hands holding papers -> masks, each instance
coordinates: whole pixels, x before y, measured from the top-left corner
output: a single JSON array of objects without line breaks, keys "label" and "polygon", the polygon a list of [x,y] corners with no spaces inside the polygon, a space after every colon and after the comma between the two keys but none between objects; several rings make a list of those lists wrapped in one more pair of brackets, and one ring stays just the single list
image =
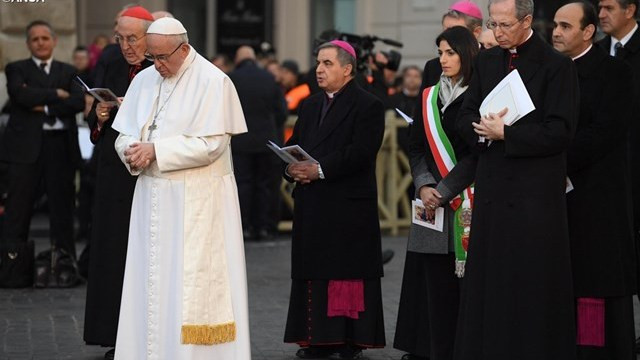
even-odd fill
[{"label": "hands holding papers", "polygon": [[479,111],[481,118],[480,123],[473,123],[475,132],[481,137],[480,142],[484,142],[484,138],[491,140],[504,140],[504,125],[509,126],[536,109],[521,78],[517,70],[513,70],[486,96],[481,105]]},{"label": "hands holding papers", "polygon": [[490,140],[504,140],[504,128],[505,124],[502,118],[508,113],[509,109],[505,108],[497,114],[493,113],[489,113],[481,117],[481,121],[478,123],[472,123],[474,130],[478,135]]}]

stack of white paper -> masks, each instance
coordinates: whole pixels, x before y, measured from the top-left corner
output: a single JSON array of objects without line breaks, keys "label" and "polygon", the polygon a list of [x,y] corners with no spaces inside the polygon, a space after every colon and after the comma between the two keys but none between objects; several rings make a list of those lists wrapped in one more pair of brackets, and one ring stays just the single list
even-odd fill
[{"label": "stack of white paper", "polygon": [[507,112],[503,117],[503,122],[507,125],[511,125],[534,110],[535,107],[523,82],[517,70],[513,70],[486,96],[481,105],[479,111],[482,117],[486,116],[490,113],[498,113],[507,107]]}]

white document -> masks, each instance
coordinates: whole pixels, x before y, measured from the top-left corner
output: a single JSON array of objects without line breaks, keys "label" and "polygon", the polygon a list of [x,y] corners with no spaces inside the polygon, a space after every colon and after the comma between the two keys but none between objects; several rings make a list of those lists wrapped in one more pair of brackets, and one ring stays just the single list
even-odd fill
[{"label": "white document", "polygon": [[271,141],[267,142],[267,147],[276,153],[281,159],[287,163],[319,163],[298,145],[294,145],[281,148],[278,145]]},{"label": "white document", "polygon": [[411,125],[414,121],[413,119],[403,112],[397,108],[395,108],[396,112],[401,115],[401,116],[407,123]]},{"label": "white document", "polygon": [[80,77],[76,76],[76,78],[85,89],[85,91],[92,95],[96,99],[101,102],[117,106],[121,105],[118,98],[110,89],[106,88],[89,88],[87,84],[82,81]]},{"label": "white document", "polygon": [[566,186],[565,193],[569,193],[570,191],[574,190],[574,187],[569,177],[566,177]]},{"label": "white document", "polygon": [[81,154],[82,159],[87,160],[91,158],[93,152],[94,144],[90,140],[90,130],[88,127],[80,126],[78,128],[78,137]]},{"label": "white document", "polygon": [[416,199],[412,201],[412,223],[428,228],[441,232],[443,231],[444,217],[444,207],[439,207],[435,209],[435,217],[431,220],[427,220],[425,207],[420,199]]},{"label": "white document", "polygon": [[517,70],[513,70],[486,96],[481,105],[479,111],[481,116],[485,116],[491,113],[498,113],[506,107],[508,111],[503,118],[503,122],[507,125],[511,125],[534,110],[535,107],[521,78]]}]

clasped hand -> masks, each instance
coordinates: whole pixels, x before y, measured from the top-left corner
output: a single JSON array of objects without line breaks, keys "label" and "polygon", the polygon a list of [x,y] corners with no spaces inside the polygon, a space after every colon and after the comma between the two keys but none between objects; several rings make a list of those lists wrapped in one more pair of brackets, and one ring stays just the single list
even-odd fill
[{"label": "clasped hand", "polygon": [[130,167],[132,171],[144,170],[147,167],[154,161],[156,160],[154,144],[152,143],[134,143],[124,152],[125,160]]},{"label": "clasped hand", "polygon": [[479,123],[473,122],[474,130],[477,134],[486,138],[490,140],[504,140],[504,123],[502,118],[508,111],[507,107],[502,110],[497,114],[491,113],[482,117]]},{"label": "clasped hand", "polygon": [[297,182],[303,184],[307,184],[319,178],[318,169],[318,165],[314,163],[296,163],[290,164],[287,168],[287,173]]},{"label": "clasped hand", "polygon": [[428,220],[432,220],[434,217],[436,208],[440,206],[442,196],[436,189],[429,186],[424,186],[420,188],[419,195],[422,202],[426,210],[426,215]]}]

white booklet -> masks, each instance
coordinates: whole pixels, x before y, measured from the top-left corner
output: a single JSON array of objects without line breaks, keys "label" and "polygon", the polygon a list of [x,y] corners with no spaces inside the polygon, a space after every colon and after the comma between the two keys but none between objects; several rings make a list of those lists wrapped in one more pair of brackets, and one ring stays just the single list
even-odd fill
[{"label": "white booklet", "polygon": [[272,141],[267,142],[267,147],[276,153],[281,159],[287,163],[319,163],[299,146],[295,145],[284,147],[280,147]]},{"label": "white booklet", "polygon": [[395,108],[396,111],[407,123],[411,125],[414,121],[413,119],[399,109],[397,108]]},{"label": "white booklet", "polygon": [[80,77],[76,76],[76,78],[85,89],[85,91],[92,95],[96,99],[101,102],[117,106],[119,106],[120,102],[118,98],[110,89],[106,88],[89,88],[88,86]]},{"label": "white booklet", "polygon": [[444,217],[444,207],[439,207],[435,209],[435,215],[433,219],[429,220],[427,218],[426,209],[424,205],[420,199],[416,199],[412,201],[412,223],[441,232],[443,231]]},{"label": "white booklet", "polygon": [[507,125],[511,125],[534,110],[535,107],[517,69],[510,72],[486,97],[483,101],[479,109],[480,115],[484,117],[490,113],[498,113],[505,108],[509,110],[503,117],[503,122]]}]

